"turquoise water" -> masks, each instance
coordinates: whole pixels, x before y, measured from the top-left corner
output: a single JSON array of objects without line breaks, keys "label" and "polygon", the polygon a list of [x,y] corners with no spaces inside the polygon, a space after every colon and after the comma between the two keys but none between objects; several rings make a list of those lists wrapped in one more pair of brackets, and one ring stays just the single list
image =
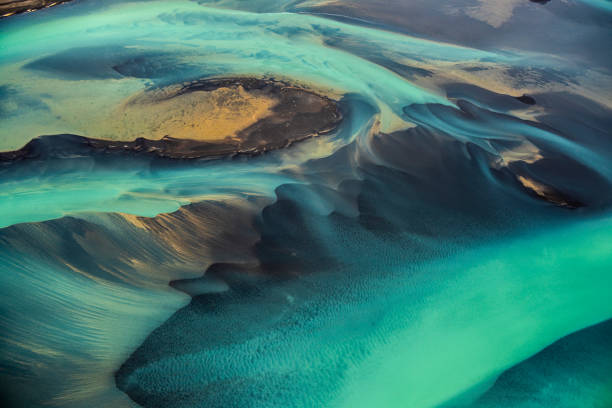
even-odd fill
[{"label": "turquoise water", "polygon": [[[344,249],[354,257],[336,270],[325,270],[325,280],[319,275],[273,286],[263,295],[231,300],[227,306],[218,306],[214,312],[205,313],[197,300],[154,332],[133,358],[137,365],[120,378],[119,385],[135,396],[143,394],[163,401],[164,395],[189,395],[190,401],[179,406],[211,405],[254,406],[337,406],[341,407],[400,406],[436,406],[447,402],[465,405],[487,388],[503,370],[524,359],[560,337],[586,325],[597,323],[611,315],[606,290],[610,283],[610,221],[595,220],[582,225],[472,250],[431,263],[394,264],[394,244],[372,241],[368,244],[389,255],[387,263],[360,256],[350,249]],[[251,333],[245,321],[255,321],[261,333]],[[214,334],[208,333],[209,327],[215,327],[226,336],[217,340]],[[185,332],[193,333],[193,342],[181,340]],[[193,319],[201,312],[200,320]]]},{"label": "turquoise water", "polygon": [[[612,317],[608,289],[612,283],[612,152],[609,67],[599,61],[579,62],[563,54],[506,47],[500,34],[500,45],[479,48],[413,35],[402,27],[338,19],[294,11],[318,2],[76,2],[4,20],[0,25],[0,151],[17,150],[39,135],[82,134],[105,125],[127,98],[147,90],[208,77],[251,76],[279,79],[313,89],[338,101],[345,119],[334,133],[256,157],[179,161],[107,154],[62,154],[60,138],[43,138],[61,154],[0,164],[0,273],[1,309],[0,362],[3,396],[14,406],[434,407],[479,406],[488,391],[502,395],[511,388],[496,378],[562,337]],[[531,13],[550,13],[565,24],[568,19],[606,42],[611,27],[607,1],[564,4],[528,5]],[[167,284],[178,279],[196,279],[199,294],[191,298]],[[467,1],[448,2],[436,14],[479,5]],[[519,11],[506,25],[522,30]],[[514,99],[524,93],[534,97],[534,106]],[[601,389],[606,379],[592,376],[593,389]],[[553,406],[552,397],[544,395],[540,407]],[[506,406],[528,406],[524,402],[503,400]],[[575,394],[560,395],[567,407]]]}]

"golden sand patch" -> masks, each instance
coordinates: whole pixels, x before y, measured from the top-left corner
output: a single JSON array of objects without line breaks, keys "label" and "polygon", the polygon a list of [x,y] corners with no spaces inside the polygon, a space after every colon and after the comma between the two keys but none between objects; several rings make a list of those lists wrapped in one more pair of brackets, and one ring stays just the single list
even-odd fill
[{"label": "golden sand patch", "polygon": [[555,205],[567,207],[572,208],[576,208],[577,203],[568,201],[554,189],[546,185],[529,178],[519,175],[517,178],[520,183],[526,188],[532,191],[540,197]]},{"label": "golden sand patch", "polygon": [[118,108],[114,120],[110,120],[103,132],[90,137],[107,138],[112,135],[112,139],[128,141],[140,137],[155,140],[168,136],[175,138],[205,141],[215,141],[234,137],[241,130],[272,114],[272,108],[277,104],[277,100],[256,92],[246,92],[242,86],[215,89],[211,91],[194,91],[174,96],[156,93],[152,94],[142,94],[131,98]]},{"label": "golden sand patch", "polygon": [[531,179],[522,176],[518,176],[518,180],[520,181],[523,186],[533,191],[538,195],[544,198],[546,198],[547,197],[548,187]]}]

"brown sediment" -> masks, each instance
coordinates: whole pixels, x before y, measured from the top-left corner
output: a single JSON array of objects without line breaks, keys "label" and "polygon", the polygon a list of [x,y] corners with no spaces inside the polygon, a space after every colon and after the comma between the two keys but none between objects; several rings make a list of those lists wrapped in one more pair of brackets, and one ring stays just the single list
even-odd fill
[{"label": "brown sediment", "polygon": [[[246,78],[222,78],[202,80],[151,90],[131,98],[122,107],[123,119],[117,122],[117,129],[122,130],[128,136],[119,140],[69,135],[47,136],[34,139],[20,150],[9,152],[0,152],[0,161],[11,161],[30,158],[61,157],[70,154],[85,154],[93,152],[141,153],[170,158],[197,158],[227,156],[238,154],[256,154],[285,147],[302,140],[329,133],[336,129],[343,117],[336,102],[307,89],[268,79]],[[141,134],[147,137],[133,137]]]},{"label": "brown sediment", "polygon": [[0,0],[0,18],[7,17],[16,14],[35,11],[39,9],[55,6],[55,5],[66,2],[71,0]]},{"label": "brown sediment", "polygon": [[202,141],[218,141],[227,138],[235,138],[238,132],[273,114],[272,110],[280,101],[261,92],[249,92],[239,85],[232,87],[223,87],[209,91],[199,90],[167,96],[168,91],[147,92],[132,98],[120,107],[117,113],[118,120],[111,123],[108,131],[124,140],[133,140],[144,135],[149,139],[156,140],[169,136],[178,139],[188,139]]}]

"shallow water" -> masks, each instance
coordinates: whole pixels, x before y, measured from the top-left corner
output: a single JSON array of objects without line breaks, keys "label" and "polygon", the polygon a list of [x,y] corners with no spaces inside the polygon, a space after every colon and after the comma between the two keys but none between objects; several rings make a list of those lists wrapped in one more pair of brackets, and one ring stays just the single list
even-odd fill
[{"label": "shallow water", "polygon": [[[120,115],[128,100],[179,84],[214,77],[270,77],[335,99],[344,119],[334,132],[260,155],[240,155],[218,159],[173,160],[152,155],[76,150],[69,135],[39,138],[41,150],[23,160],[0,160],[0,300],[0,361],[3,397],[12,406],[289,407],[571,406],[577,402],[610,401],[604,370],[597,367],[575,384],[578,391],[554,395],[507,379],[539,378],[539,352],[567,357],[550,344],[565,336],[612,317],[608,289],[612,283],[612,123],[609,43],[612,15],[607,1],[487,2],[471,0],[425,2],[333,1],[76,1],[0,21],[0,151],[16,151],[39,135],[75,134],[124,142]],[[558,366],[548,377],[555,385],[564,374]],[[576,342],[589,349],[592,336],[578,336]],[[537,392],[537,404],[523,395]]]}]

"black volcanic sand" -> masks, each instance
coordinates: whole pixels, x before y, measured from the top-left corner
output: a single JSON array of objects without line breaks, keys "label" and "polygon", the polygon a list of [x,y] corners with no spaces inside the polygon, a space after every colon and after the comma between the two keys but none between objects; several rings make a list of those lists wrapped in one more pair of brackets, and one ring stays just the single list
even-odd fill
[{"label": "black volcanic sand", "polygon": [[[499,181],[508,184],[501,174],[511,175],[515,181],[510,184],[537,199],[546,201],[555,205],[571,209],[588,206],[593,209],[606,207],[612,198],[610,194],[610,183],[598,172],[588,167],[589,163],[579,156],[573,157],[559,150],[555,143],[537,136],[539,131],[546,131],[558,138],[577,142],[593,151],[608,152],[611,148],[610,127],[612,123],[610,109],[577,95],[555,92],[517,97],[497,93],[472,85],[453,83],[444,86],[448,98],[455,101],[459,110],[436,104],[414,105],[404,107],[404,113],[409,119],[422,124],[424,119],[434,127],[438,117],[445,121],[456,122],[474,130],[502,136],[506,133],[520,135],[536,147],[542,157],[533,163],[517,159],[501,169],[489,162],[491,174]],[[523,120],[509,114],[513,110],[527,109],[536,100],[538,106],[545,108],[546,113],[538,116],[537,121]],[[505,140],[501,137],[490,144],[499,151],[513,150],[521,142]],[[531,180],[542,188],[538,193],[519,183],[520,178]],[[489,160],[497,160],[497,157],[491,156]]]},{"label": "black volcanic sand", "polygon": [[328,134],[336,129],[342,120],[342,115],[338,104],[325,96],[321,96],[309,90],[273,80],[249,78],[224,78],[194,81],[184,86],[167,98],[170,98],[196,91],[210,91],[222,88],[243,87],[246,91],[257,90],[262,94],[280,101],[272,110],[273,113],[239,132],[236,138],[215,142],[172,138],[167,136],[159,140],[140,138],[133,141],[115,141],[89,138],[75,135],[60,135],[42,136],[32,140],[22,148],[16,151],[0,152],[0,163],[26,159],[60,158],[73,154],[90,154],[98,152],[111,153],[135,153],[173,159],[190,159],[229,156],[240,154],[255,155],[267,151],[286,147],[294,143],[316,136]]},{"label": "black volcanic sand", "polygon": [[[492,387],[470,406],[474,408],[490,408],[503,406],[568,407],[567,401],[574,401],[578,406],[609,407],[612,403],[612,323],[612,319],[573,333],[559,340],[528,359],[504,372]],[[590,400],[594,405],[581,405]],[[563,394],[573,395],[572,400]]]}]

